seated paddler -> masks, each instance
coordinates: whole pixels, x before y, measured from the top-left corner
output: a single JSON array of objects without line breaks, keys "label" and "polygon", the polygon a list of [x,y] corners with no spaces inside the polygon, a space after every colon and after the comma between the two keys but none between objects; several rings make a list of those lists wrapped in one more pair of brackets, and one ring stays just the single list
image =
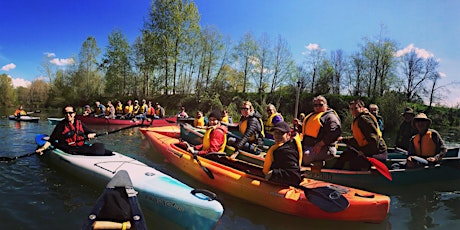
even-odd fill
[{"label": "seated paddler", "polygon": [[91,144],[85,143],[85,139],[92,139],[96,137],[96,133],[90,129],[79,120],[75,119],[75,115],[76,115],[74,107],[70,105],[64,107],[63,111],[65,119],[64,119],[57,124],[54,129],[48,140],[44,145],[36,150],[37,153],[43,154],[43,151],[50,147],[52,145],[57,148],[61,150],[71,154],[82,155],[111,155],[111,151],[106,150],[103,143],[95,143]]},{"label": "seated paddler", "polygon": [[271,146],[266,155],[263,168],[263,172],[266,180],[288,185],[298,185],[301,181],[301,176],[300,167],[303,155],[300,138],[298,135],[292,136],[290,126],[286,122],[282,121],[273,126],[275,144]]},{"label": "seated paddler", "polygon": [[227,127],[221,124],[222,116],[221,112],[218,110],[213,110],[209,115],[208,121],[208,125],[204,134],[203,139],[203,143],[199,145],[192,147],[188,147],[188,151],[194,154],[205,155],[211,152],[224,152],[226,146],[226,142],[227,138],[226,138],[228,130]]}]

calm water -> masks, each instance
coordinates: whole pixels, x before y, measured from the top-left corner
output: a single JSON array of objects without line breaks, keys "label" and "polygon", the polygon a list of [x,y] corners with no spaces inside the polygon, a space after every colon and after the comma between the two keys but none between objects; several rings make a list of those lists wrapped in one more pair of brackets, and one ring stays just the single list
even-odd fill
[{"label": "calm water", "polygon": [[[440,190],[427,185],[406,188],[396,195],[392,195],[390,213],[386,221],[380,224],[359,223],[351,222],[305,219],[286,215],[253,205],[222,193],[196,181],[182,173],[171,165],[164,162],[160,154],[153,149],[137,129],[123,131],[98,138],[98,141],[104,142],[108,148],[131,156],[176,178],[193,187],[200,188],[205,188],[215,192],[225,209],[224,215],[216,229],[368,229],[456,229],[460,227],[460,191]],[[1,229],[79,229],[84,219],[98,197],[104,185],[97,187],[88,185],[83,181],[79,181],[71,175],[58,171],[41,161],[38,156],[32,156],[8,163],[0,163],[0,211]],[[54,126],[49,125],[46,120],[46,114],[41,113],[42,119],[39,123],[19,123],[7,120],[4,116],[0,120],[0,139],[5,144],[0,152],[0,156],[16,156],[35,151],[34,135],[38,133],[50,134]],[[170,229],[171,225],[148,211],[144,210],[150,229]],[[112,130],[119,127],[92,126],[96,131]]]}]

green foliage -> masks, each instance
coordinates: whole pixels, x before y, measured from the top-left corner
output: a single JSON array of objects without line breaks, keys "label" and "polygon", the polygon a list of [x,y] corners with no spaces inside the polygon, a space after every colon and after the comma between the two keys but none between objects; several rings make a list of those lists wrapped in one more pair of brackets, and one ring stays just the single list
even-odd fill
[{"label": "green foliage", "polygon": [[0,95],[0,104],[3,106],[11,106],[15,103],[16,99],[12,81],[12,79],[5,74],[0,74],[0,92],[2,92]]}]

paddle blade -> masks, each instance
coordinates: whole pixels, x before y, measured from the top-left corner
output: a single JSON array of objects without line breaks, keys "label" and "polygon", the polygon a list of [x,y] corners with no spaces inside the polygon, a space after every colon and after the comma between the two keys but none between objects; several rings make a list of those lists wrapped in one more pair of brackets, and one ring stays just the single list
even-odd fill
[{"label": "paddle blade", "polygon": [[49,135],[43,134],[36,134],[35,139],[36,144],[41,147],[42,146],[46,143],[46,137]]},{"label": "paddle blade", "polygon": [[299,186],[304,192],[308,200],[315,205],[324,211],[333,213],[334,212],[339,212],[344,210],[350,206],[349,202],[339,191],[326,187],[308,188],[301,186]]},{"label": "paddle blade", "polygon": [[392,177],[390,172],[389,171],[388,167],[382,162],[377,159],[371,157],[367,157],[367,160],[376,168],[378,172],[384,176],[389,180],[392,181]]}]

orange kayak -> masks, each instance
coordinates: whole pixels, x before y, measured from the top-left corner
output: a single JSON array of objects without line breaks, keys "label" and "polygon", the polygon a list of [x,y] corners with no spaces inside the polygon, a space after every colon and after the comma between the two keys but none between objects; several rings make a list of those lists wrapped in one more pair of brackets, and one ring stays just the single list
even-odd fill
[{"label": "orange kayak", "polygon": [[[388,196],[311,179],[304,179],[300,185],[295,187],[271,183],[266,181],[262,176],[261,167],[236,160],[231,159],[225,155],[211,154],[194,158],[192,154],[183,149],[178,138],[167,136],[145,128],[140,128],[141,132],[147,137],[150,142],[168,161],[194,178],[226,193],[264,207],[280,212],[307,218],[311,218],[379,223],[386,219],[389,211],[390,200]],[[345,201],[346,205],[341,202]]]}]

